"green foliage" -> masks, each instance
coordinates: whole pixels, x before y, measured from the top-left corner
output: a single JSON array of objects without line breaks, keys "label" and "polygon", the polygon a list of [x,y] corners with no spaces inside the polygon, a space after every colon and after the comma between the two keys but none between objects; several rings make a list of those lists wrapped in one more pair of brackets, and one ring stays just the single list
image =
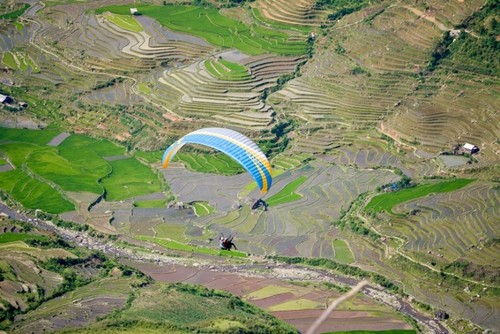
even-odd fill
[{"label": "green foliage", "polygon": [[213,207],[206,202],[194,202],[192,205],[196,215],[200,217],[209,215],[215,211],[214,207]]},{"label": "green foliage", "polygon": [[[139,13],[155,19],[164,26],[170,29],[196,35],[217,46],[225,48],[236,48],[247,54],[253,55],[262,54],[268,52],[280,54],[295,55],[306,54],[308,47],[306,41],[290,41],[288,35],[282,31],[268,29],[257,26],[249,26],[242,22],[222,15],[217,9],[210,6],[205,7],[172,5],[168,6],[136,5]],[[95,12],[100,14],[108,11],[117,14],[130,15],[128,4],[127,6],[112,6],[99,8]]]},{"label": "green foliage", "polygon": [[74,204],[65,199],[59,192],[46,183],[40,181],[30,176],[18,169],[0,173],[0,189],[6,192],[16,201],[23,205],[24,207],[32,209],[40,209],[47,212],[56,214],[74,210],[75,208]]},{"label": "green foliage", "polygon": [[449,32],[445,32],[442,38],[437,45],[431,55],[431,59],[428,64],[426,70],[430,72],[434,71],[443,59],[449,56],[450,52],[448,48],[451,43],[453,42],[453,38],[450,36]]},{"label": "green foliage", "polygon": [[235,63],[230,62],[223,59],[215,60],[209,59],[205,61],[205,66],[208,72],[220,80],[233,81],[241,81],[249,78],[249,73],[245,66]]},{"label": "green foliage", "polygon": [[206,153],[199,150],[195,150],[191,149],[191,151],[185,152],[178,152],[174,158],[174,161],[180,161],[185,164],[188,169],[199,172],[206,173],[211,173],[223,175],[234,175],[239,174],[245,171],[243,167],[237,162],[225,154],[221,153]]},{"label": "green foliage", "polygon": [[454,71],[459,70],[463,70],[475,73],[498,76],[500,73],[500,40],[497,39],[500,34],[500,7],[497,0],[488,0],[484,7],[473,15],[469,17],[457,27],[460,31],[460,35],[455,39],[448,33],[445,34],[442,40],[438,45],[432,55],[432,58],[428,66],[428,70],[433,71],[445,58],[449,60],[445,65]]},{"label": "green foliage", "polygon": [[29,4],[25,3],[26,4],[22,4],[22,7],[12,12],[6,13],[0,15],[0,19],[8,19],[12,20],[16,19],[22,15],[30,6]]},{"label": "green foliage", "polygon": [[8,232],[6,233],[0,234],[0,244],[5,243],[17,241],[31,241],[29,240],[35,241],[48,240],[48,238],[43,236],[38,235],[34,235],[21,233],[16,233]]},{"label": "green foliage", "polygon": [[281,204],[286,203],[300,199],[302,195],[295,193],[298,187],[302,184],[307,180],[307,176],[303,175],[289,183],[280,191],[274,195],[266,199],[266,203],[270,206],[275,206]]},{"label": "green foliage", "polygon": [[412,188],[405,189],[395,192],[379,195],[372,198],[365,208],[366,212],[372,210],[375,212],[385,211],[392,214],[392,208],[398,204],[434,193],[452,192],[466,186],[475,180],[469,179],[452,179],[454,180],[435,183],[422,184]]},{"label": "green foliage", "polygon": [[380,239],[380,235],[372,230],[366,227],[363,222],[358,216],[358,212],[362,205],[363,205],[367,195],[368,194],[364,193],[359,195],[357,199],[350,203],[348,210],[341,208],[340,212],[340,216],[338,220],[332,223],[337,226],[342,230],[347,228],[354,233],[363,236],[367,237],[373,241],[376,241]]},{"label": "green foliage", "polygon": [[[182,333],[186,332],[197,333],[296,333],[295,329],[256,307],[245,302],[239,298],[223,291],[211,289],[198,285],[188,285],[180,283],[172,284],[156,284],[148,289],[137,291],[129,307],[114,314],[113,318],[114,326],[107,325],[106,328],[135,328],[137,320],[145,324],[145,328],[150,328],[156,324],[156,328],[162,328],[166,325],[170,327],[166,332]],[[219,323],[225,323],[228,328],[218,328]],[[99,323],[93,326],[99,326]]]},{"label": "green foliage", "polygon": [[271,130],[271,134],[273,134],[274,138],[262,140],[258,141],[259,146],[264,153],[269,157],[280,154],[285,151],[289,143],[289,139],[287,133],[293,130],[297,125],[295,121],[291,119],[285,119],[275,124]]},{"label": "green foliage", "polygon": [[125,79],[121,77],[117,77],[119,78],[113,78],[105,82],[97,84],[91,89],[96,90],[97,90],[113,86],[118,83],[120,83],[124,82]]},{"label": "green foliage", "polygon": [[107,178],[103,179],[101,183],[106,190],[106,199],[110,201],[116,201],[156,192],[161,192],[160,182],[157,175],[153,173],[150,168],[142,164],[134,158],[129,158],[127,159],[117,160],[109,162],[112,167],[112,172]]}]

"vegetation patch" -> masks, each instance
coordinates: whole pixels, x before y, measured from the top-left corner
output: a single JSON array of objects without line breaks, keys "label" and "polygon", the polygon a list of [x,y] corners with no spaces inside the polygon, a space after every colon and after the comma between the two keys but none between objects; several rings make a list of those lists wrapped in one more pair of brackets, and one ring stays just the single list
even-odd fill
[{"label": "vegetation patch", "polygon": [[208,202],[193,202],[192,205],[194,212],[198,217],[206,216],[211,214],[211,213],[215,212],[215,208],[208,204]]},{"label": "vegetation patch", "polygon": [[70,331],[70,333],[90,333],[112,331],[136,333],[157,333],[158,328],[162,333],[193,333],[197,332],[212,333],[230,333],[234,332],[246,334],[255,333],[296,333],[295,329],[265,312],[226,292],[210,289],[204,287],[177,283],[173,284],[156,284],[138,291],[125,309],[117,312],[111,317],[90,327]]},{"label": "vegetation patch", "polygon": [[[208,42],[214,45],[226,48],[236,48],[249,55],[262,54],[268,52],[280,54],[295,55],[305,54],[308,47],[306,41],[292,41],[287,34],[277,30],[268,29],[257,26],[249,26],[239,21],[222,15],[216,8],[208,7],[184,6],[171,5],[167,6],[137,5],[136,7],[141,15],[145,15],[155,19],[164,26],[170,29],[195,35],[203,38]],[[123,15],[130,15],[130,6],[110,6],[97,9],[96,13],[100,14],[107,12]]]},{"label": "vegetation patch", "polygon": [[335,259],[340,262],[349,264],[354,262],[354,258],[352,253],[348,245],[345,241],[339,239],[335,239],[333,242],[333,246],[335,251]]},{"label": "vegetation patch", "polygon": [[134,32],[140,32],[144,30],[144,29],[140,23],[131,16],[129,15],[123,15],[108,13],[103,13],[104,17],[116,25],[126,30],[128,30]]},{"label": "vegetation patch", "polygon": [[307,310],[314,309],[320,309],[324,308],[324,304],[308,299],[301,298],[293,300],[287,302],[269,307],[268,310],[272,312],[281,311]]},{"label": "vegetation patch", "polygon": [[437,183],[422,184],[417,186],[390,193],[378,195],[371,199],[369,203],[365,206],[365,211],[372,211],[377,213],[384,211],[389,213],[393,213],[392,211],[393,207],[401,203],[429,195],[435,193],[451,192],[464,187],[475,180],[469,179],[455,179],[450,181],[445,181]]},{"label": "vegetation patch", "polygon": [[30,5],[26,3],[21,5],[23,6],[14,11],[6,13],[0,15],[0,19],[8,19],[12,20],[16,19],[22,15],[30,6]]},{"label": "vegetation patch", "polygon": [[217,153],[209,154],[211,153],[178,152],[174,158],[174,161],[179,161],[185,164],[189,170],[205,173],[211,173],[223,175],[234,175],[239,174],[245,171],[243,167],[237,162],[225,154]]},{"label": "vegetation patch", "polygon": [[145,236],[137,236],[136,238],[139,240],[143,240],[153,242],[159,245],[168,249],[184,251],[197,253],[202,254],[218,256],[226,256],[233,257],[231,256],[240,257],[247,257],[246,253],[238,251],[221,250],[205,247],[187,245],[173,240],[163,239]]},{"label": "vegetation patch", "polygon": [[44,240],[48,240],[48,238],[44,236],[38,235],[20,233],[16,233],[9,232],[1,234],[0,235],[0,244],[2,243],[6,243],[18,241],[35,240],[40,240],[38,241]]},{"label": "vegetation patch", "polygon": [[118,160],[109,162],[112,168],[112,172],[107,178],[103,179],[101,183],[106,190],[106,194],[105,196],[108,201],[115,201],[122,200],[133,197],[157,192],[161,192],[160,182],[157,175],[152,172],[150,168],[142,164],[134,158],[127,158],[129,159]]},{"label": "vegetation patch", "polygon": [[307,176],[303,175],[288,184],[280,191],[274,195],[266,199],[266,203],[270,206],[275,206],[281,204],[286,203],[300,199],[302,195],[295,193],[298,187],[302,184],[307,180]]},{"label": "vegetation patch", "polygon": [[249,73],[245,66],[222,59],[216,59],[218,60],[211,59],[205,60],[205,66],[207,70],[211,75],[220,80],[235,81],[240,81],[249,78]]},{"label": "vegetation patch", "polygon": [[166,206],[167,200],[168,199],[156,199],[154,200],[135,201],[134,203],[134,206],[140,208],[163,208]]}]

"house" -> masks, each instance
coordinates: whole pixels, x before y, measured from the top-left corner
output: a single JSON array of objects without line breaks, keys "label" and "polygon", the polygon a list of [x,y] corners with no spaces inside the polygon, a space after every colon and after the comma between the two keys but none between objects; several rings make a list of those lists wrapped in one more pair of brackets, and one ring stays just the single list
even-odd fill
[{"label": "house", "polygon": [[463,146],[463,150],[464,149],[466,153],[467,153],[471,152],[469,153],[473,154],[479,151],[479,148],[476,146],[469,143],[465,143]]},{"label": "house", "polygon": [[8,104],[13,102],[13,101],[12,97],[11,97],[7,95],[0,94],[0,103]]},{"label": "house", "polygon": [[137,9],[138,8],[130,8],[130,13],[133,15],[139,15],[139,13]]}]

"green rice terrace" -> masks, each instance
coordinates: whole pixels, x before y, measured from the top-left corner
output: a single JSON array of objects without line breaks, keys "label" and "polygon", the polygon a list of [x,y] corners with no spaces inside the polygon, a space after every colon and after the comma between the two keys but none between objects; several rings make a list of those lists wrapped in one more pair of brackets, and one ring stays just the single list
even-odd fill
[{"label": "green rice terrace", "polygon": [[[50,1],[5,1],[0,4],[0,330],[14,333],[62,332],[67,333],[195,333],[287,333],[306,332],[331,302],[366,278],[369,284],[330,314],[316,333],[478,333],[500,331],[500,177],[500,119],[499,8],[497,0],[443,1],[265,0],[105,1]],[[180,138],[200,128],[228,128],[244,134],[262,150],[272,166],[272,187],[264,194],[248,169],[224,153],[195,143],[184,146],[166,168],[162,168],[163,151]],[[235,248],[221,249],[219,237],[233,236]]]}]

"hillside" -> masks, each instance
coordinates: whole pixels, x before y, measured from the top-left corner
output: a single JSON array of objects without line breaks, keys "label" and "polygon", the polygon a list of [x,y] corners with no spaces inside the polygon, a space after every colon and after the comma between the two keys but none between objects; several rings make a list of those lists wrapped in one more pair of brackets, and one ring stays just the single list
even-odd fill
[{"label": "hillside", "polygon": [[[271,328],[282,333],[296,333],[294,329],[268,314],[232,295],[222,291],[182,284],[162,284],[152,283],[151,279],[131,268],[123,265],[99,252],[69,244],[52,232],[36,227],[29,223],[3,219],[0,223],[0,258],[1,270],[0,293],[2,308],[0,323],[2,327],[12,333],[37,333],[57,331],[80,333],[100,331],[119,332],[125,326],[130,333],[145,328],[150,328],[152,332],[191,333],[196,330],[219,332],[236,329],[241,333],[269,332]],[[96,324],[96,319],[106,319]]]},{"label": "hillside", "polygon": [[[199,262],[269,266],[270,256],[281,261],[325,268],[324,260],[335,261],[325,267],[344,277],[377,277],[377,284],[410,303],[429,319],[444,311],[450,318],[435,319],[443,332],[500,330],[498,241],[500,122],[499,7],[496,0],[444,1],[259,0],[253,1],[147,1],[140,3],[106,0],[82,2],[48,0],[27,5],[7,0],[0,8],[0,88],[0,191],[2,202],[13,210],[55,222],[65,221],[119,243],[125,249],[153,256],[159,252],[190,260],[188,267]],[[201,127],[228,127],[249,136],[266,153],[274,169],[272,189],[263,195],[241,167],[225,155],[200,146],[185,146],[166,170],[159,167],[164,149],[180,137]],[[13,280],[4,297],[18,312],[32,310],[60,288],[65,275],[36,265],[56,255],[7,233],[19,253],[8,255],[1,268]],[[324,292],[291,293],[286,287],[256,302],[261,307],[295,326],[289,308],[315,315]],[[126,323],[158,331],[156,314],[140,317],[141,291],[135,303],[125,305],[121,294],[115,316],[101,323],[84,322],[86,332]],[[429,323],[404,318],[394,309],[360,315],[359,330],[368,329],[373,316],[388,330],[423,329]],[[212,321],[208,316],[199,318],[202,328],[215,331],[228,326],[250,331],[248,320]],[[218,234],[235,235],[238,251],[218,251]],[[44,280],[38,282],[31,274],[11,271],[27,262],[35,264]],[[157,282],[144,291],[169,290],[174,294],[186,292]],[[38,230],[31,238],[52,244],[56,237]],[[377,298],[354,302],[363,313]],[[70,256],[92,262],[88,255],[70,251]],[[134,284],[122,276],[125,296]],[[234,297],[215,294],[221,305]],[[49,316],[41,313],[24,322],[32,322]],[[238,295],[251,301],[254,295],[247,291]],[[167,323],[180,332],[192,329]],[[267,205],[251,209],[258,199]],[[46,291],[42,297],[35,286]],[[211,284],[200,278],[195,283]]]}]

